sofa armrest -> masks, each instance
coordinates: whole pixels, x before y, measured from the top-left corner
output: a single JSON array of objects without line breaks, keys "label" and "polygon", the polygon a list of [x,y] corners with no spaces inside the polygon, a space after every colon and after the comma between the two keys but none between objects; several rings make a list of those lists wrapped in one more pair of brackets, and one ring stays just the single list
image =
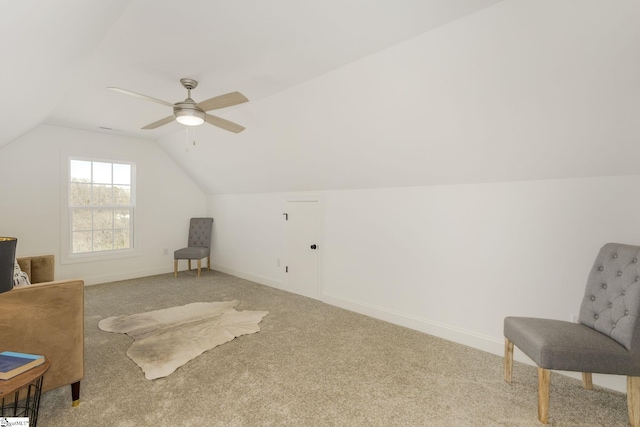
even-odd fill
[{"label": "sofa armrest", "polygon": [[84,282],[80,280],[64,280],[18,287],[0,294],[0,351],[6,350],[44,355],[51,359],[51,365],[44,378],[43,391],[78,382],[84,377]]},{"label": "sofa armrest", "polygon": [[41,255],[43,256],[23,257],[16,258],[22,271],[26,272],[31,283],[35,283],[50,282],[54,280],[55,264],[54,255]]}]

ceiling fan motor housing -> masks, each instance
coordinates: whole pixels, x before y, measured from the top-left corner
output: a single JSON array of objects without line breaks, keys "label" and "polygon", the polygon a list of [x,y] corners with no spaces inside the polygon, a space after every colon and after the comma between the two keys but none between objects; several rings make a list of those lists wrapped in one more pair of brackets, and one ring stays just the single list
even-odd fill
[{"label": "ceiling fan motor housing", "polygon": [[182,78],[180,81],[182,85],[188,90],[188,96],[185,101],[176,103],[174,107],[174,115],[179,123],[189,126],[196,126],[204,123],[206,115],[204,111],[197,106],[191,97],[191,90],[197,87],[198,83],[196,80],[188,78]]},{"label": "ceiling fan motor housing", "polygon": [[179,102],[175,104],[173,111],[177,121],[182,124],[194,126],[203,124],[205,120],[206,115],[204,111],[195,105],[195,103],[192,99],[188,98],[183,102]]}]

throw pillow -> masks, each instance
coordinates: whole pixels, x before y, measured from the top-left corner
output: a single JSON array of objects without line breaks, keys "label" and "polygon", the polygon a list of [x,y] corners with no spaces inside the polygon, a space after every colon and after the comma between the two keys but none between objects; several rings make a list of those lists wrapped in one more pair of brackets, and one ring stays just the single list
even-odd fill
[{"label": "throw pillow", "polygon": [[24,286],[29,285],[31,284],[28,276],[27,273],[23,272],[20,267],[16,259],[14,263],[13,285],[14,287],[19,286]]}]

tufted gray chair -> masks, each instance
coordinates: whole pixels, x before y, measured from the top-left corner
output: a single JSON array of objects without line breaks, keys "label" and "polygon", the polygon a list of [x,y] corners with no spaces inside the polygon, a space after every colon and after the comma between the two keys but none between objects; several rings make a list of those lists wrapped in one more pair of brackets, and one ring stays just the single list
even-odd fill
[{"label": "tufted gray chair", "polygon": [[578,323],[547,319],[516,317],[508,317],[504,319],[505,354],[504,379],[511,383],[513,360],[513,345],[517,347],[538,365],[538,420],[546,425],[548,419],[550,370],[557,370],[581,372],[585,389],[592,389],[592,373],[627,375],[627,402],[630,424],[635,427],[640,427],[640,329],[638,325],[640,314],[640,246],[609,243],[601,248],[588,277],[585,293],[580,310]]},{"label": "tufted gray chair", "polygon": [[188,259],[188,269],[191,270],[191,259],[197,259],[198,277],[201,277],[201,260],[206,257],[208,270],[210,270],[210,252],[212,229],[213,218],[191,218],[190,223],[188,242],[188,247],[174,251],[174,277],[177,277],[178,267],[178,260],[183,259]]}]

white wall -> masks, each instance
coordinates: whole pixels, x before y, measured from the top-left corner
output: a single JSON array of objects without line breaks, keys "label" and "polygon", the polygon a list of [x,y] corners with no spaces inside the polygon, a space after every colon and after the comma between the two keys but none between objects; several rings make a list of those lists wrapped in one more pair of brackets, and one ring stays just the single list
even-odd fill
[{"label": "white wall", "polygon": [[[640,176],[588,178],[484,184],[318,192],[324,216],[321,250],[321,300],[498,354],[503,352],[502,321],[508,315],[535,316],[569,320],[572,314],[578,314],[588,272],[600,246],[607,242],[640,243],[640,199],[634,196],[640,183]],[[288,197],[299,197],[302,192],[209,196],[207,213],[215,218],[214,243],[212,261],[217,269],[276,287],[283,287],[285,257],[283,208]],[[596,377],[595,381],[624,391],[624,384]],[[282,268],[277,267],[277,258],[283,259]]]},{"label": "white wall", "polygon": [[640,1],[634,0],[507,0],[264,99],[254,100],[232,109],[219,110],[223,117],[248,127],[240,135],[205,126],[197,128],[197,148],[186,152],[184,134],[177,134],[160,142],[208,194],[333,190],[555,179],[591,176],[613,176],[639,173],[636,160],[640,155],[640,84],[640,55],[635,55],[640,37]]},{"label": "white wall", "polygon": [[[173,270],[173,251],[186,245],[189,217],[205,215],[206,201],[204,194],[168,156],[156,142],[51,126],[43,125],[0,149],[0,235],[18,237],[17,256],[54,254],[56,258],[56,279],[79,277],[89,284],[169,272]],[[62,165],[68,155],[135,162],[137,174],[137,199],[136,203],[138,256],[128,258],[61,265],[61,250],[62,180],[65,179]],[[163,249],[168,249],[168,255],[164,255]]]},{"label": "white wall", "polygon": [[283,262],[281,267],[277,267],[277,258],[284,262],[284,234],[285,230],[283,221],[284,203],[284,194],[263,194],[210,196],[208,200],[207,215],[214,218],[212,240],[212,264],[215,269],[275,287],[282,287]]},{"label": "white wall", "polygon": [[[215,218],[213,263],[220,270],[282,288],[284,273],[276,260],[285,258],[283,213],[286,199],[315,192],[322,202],[324,239],[320,247],[322,300],[334,304],[495,353],[503,353],[502,323],[506,315],[538,316],[567,320],[578,313],[589,268],[601,244],[612,241],[640,244],[637,156],[640,152],[636,77],[640,62],[629,55],[637,44],[640,3],[626,0],[612,4],[598,1],[509,1],[505,1],[277,94],[231,111],[226,118],[248,126],[242,134],[209,137],[210,128],[203,131],[198,156],[192,156],[170,139],[162,142],[179,164],[196,164],[191,176],[209,193],[207,213]],[[616,377],[593,376],[596,383],[624,391],[626,387]]]}]

